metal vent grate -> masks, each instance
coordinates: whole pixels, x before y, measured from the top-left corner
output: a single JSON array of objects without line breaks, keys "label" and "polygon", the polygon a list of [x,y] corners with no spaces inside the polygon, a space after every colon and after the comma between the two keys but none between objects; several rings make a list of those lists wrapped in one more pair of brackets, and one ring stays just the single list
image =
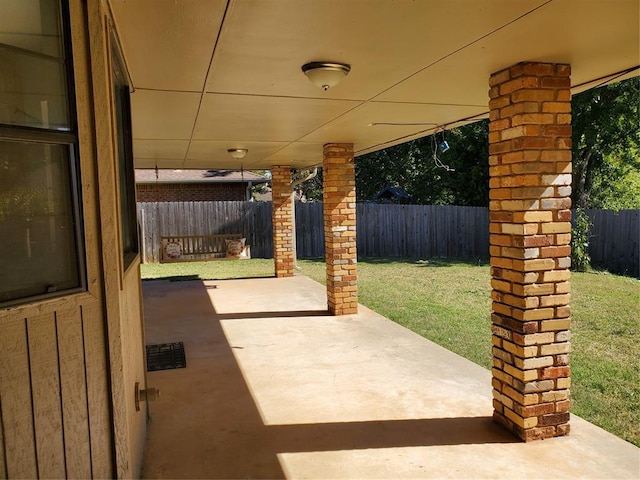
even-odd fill
[{"label": "metal vent grate", "polygon": [[183,342],[173,342],[175,343],[170,343],[146,346],[147,371],[153,371],[173,369],[186,367],[186,360]]}]

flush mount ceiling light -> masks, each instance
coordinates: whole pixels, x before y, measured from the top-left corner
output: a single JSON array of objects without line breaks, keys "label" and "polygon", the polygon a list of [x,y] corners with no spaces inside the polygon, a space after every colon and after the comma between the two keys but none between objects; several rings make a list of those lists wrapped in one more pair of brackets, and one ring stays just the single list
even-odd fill
[{"label": "flush mount ceiling light", "polygon": [[347,75],[350,71],[350,65],[337,63],[323,62],[311,62],[302,66],[302,70],[312,83],[325,91],[341,82]]},{"label": "flush mount ceiling light", "polygon": [[226,150],[233,158],[237,159],[241,159],[245,157],[248,152],[248,149],[240,148],[235,148],[231,149]]}]

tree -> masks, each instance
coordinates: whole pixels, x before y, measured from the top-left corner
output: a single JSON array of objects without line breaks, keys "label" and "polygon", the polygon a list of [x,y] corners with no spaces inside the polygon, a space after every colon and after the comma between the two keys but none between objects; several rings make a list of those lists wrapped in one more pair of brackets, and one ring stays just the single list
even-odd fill
[{"label": "tree", "polygon": [[639,118],[640,78],[636,77],[632,79],[592,89],[574,96],[572,100],[573,152],[573,206],[581,208],[640,208],[640,122]]},{"label": "tree", "polygon": [[[322,169],[318,168],[316,175],[312,178],[301,183],[298,187],[302,196],[309,202],[322,202],[323,198],[323,184]],[[292,183],[306,178],[313,173],[314,169],[292,170]]]},{"label": "tree", "polygon": [[[450,204],[484,206],[488,205],[488,121],[482,121],[457,128],[445,133],[440,132],[433,136],[429,136],[356,158],[356,185],[357,197],[359,201],[369,200],[380,190],[388,185],[401,187],[412,195],[416,204]],[[445,153],[436,152],[437,143],[445,138],[450,147]]]}]

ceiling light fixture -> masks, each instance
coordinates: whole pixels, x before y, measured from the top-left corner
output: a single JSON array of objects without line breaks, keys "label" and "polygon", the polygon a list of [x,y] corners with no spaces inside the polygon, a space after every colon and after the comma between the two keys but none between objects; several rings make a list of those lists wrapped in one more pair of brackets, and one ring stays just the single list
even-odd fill
[{"label": "ceiling light fixture", "polygon": [[248,149],[242,148],[235,148],[231,149],[226,150],[233,158],[237,159],[241,159],[245,157],[248,152]]},{"label": "ceiling light fixture", "polygon": [[312,83],[325,91],[341,82],[348,74],[351,68],[350,65],[330,62],[311,62],[302,66],[302,71]]}]

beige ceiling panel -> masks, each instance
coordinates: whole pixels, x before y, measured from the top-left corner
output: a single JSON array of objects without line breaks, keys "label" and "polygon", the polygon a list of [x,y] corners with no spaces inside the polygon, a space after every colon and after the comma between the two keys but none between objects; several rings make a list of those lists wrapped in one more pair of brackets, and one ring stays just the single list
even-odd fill
[{"label": "beige ceiling panel", "polygon": [[134,139],[190,139],[198,110],[200,94],[179,92],[147,91],[136,91],[131,96],[133,132]]},{"label": "beige ceiling panel", "polygon": [[189,91],[202,91],[217,35],[223,16],[226,0],[110,0],[120,38],[135,88],[159,89]]},{"label": "beige ceiling panel", "polygon": [[382,94],[376,100],[400,102],[433,102],[471,104],[488,104],[488,79],[492,73],[522,61],[535,61],[572,64],[572,85],[578,85],[636,65],[640,62],[640,3],[636,0],[621,0],[614,2],[604,2],[597,0],[565,0],[561,2],[553,2],[477,43],[453,55]]},{"label": "beige ceiling panel", "polygon": [[175,159],[177,158],[184,159],[186,155],[189,144],[189,140],[154,140],[144,139],[142,140],[134,140],[133,147],[134,159],[140,158],[153,159]]},{"label": "beige ceiling panel", "polygon": [[[252,164],[268,156],[285,147],[289,143],[283,142],[232,142],[222,141],[194,140],[191,143],[187,157],[187,163],[196,162],[213,162],[216,164],[227,161],[237,167],[241,164]],[[230,148],[246,148],[248,151],[245,157],[241,160],[233,159],[227,150]]]},{"label": "beige ceiling panel", "polygon": [[204,98],[194,133],[194,140],[215,140],[271,142],[287,142],[294,141],[338,117],[358,105],[359,102],[339,100],[326,100],[299,98],[281,98],[253,96],[207,94]]},{"label": "beige ceiling panel", "polygon": [[353,110],[339,119],[304,137],[299,141],[320,143],[337,142],[355,143],[361,148],[390,142],[408,137],[414,137],[418,134],[426,135],[437,129],[442,125],[452,123],[464,118],[478,116],[486,112],[487,108],[452,105],[406,104],[375,102],[370,102]]},{"label": "beige ceiling panel", "polygon": [[183,160],[182,158],[166,159],[142,158],[135,158],[134,164],[136,168],[155,168],[156,166],[160,169],[165,169],[172,168],[170,169],[181,168]]},{"label": "beige ceiling panel", "polygon": [[[293,0],[233,2],[223,27],[207,87],[208,92],[352,99],[368,99],[440,58],[485,35],[542,4],[544,0],[474,2],[467,0],[444,1],[408,0],[327,0],[321,1]],[[325,93],[310,83],[301,72],[301,66],[310,61],[332,61],[352,64],[352,71],[342,83]]]},{"label": "beige ceiling panel", "polygon": [[241,170],[241,169],[250,170],[263,169],[260,167],[253,166],[253,163],[245,162],[241,162],[232,158],[227,159],[222,157],[215,161],[197,160],[190,159],[180,166],[180,168],[187,169],[218,169]]},{"label": "beige ceiling panel", "polygon": [[297,142],[291,144],[268,157],[264,159],[261,163],[267,169],[274,165],[289,165],[293,168],[301,168],[321,164],[323,159],[323,143],[313,143]]}]

